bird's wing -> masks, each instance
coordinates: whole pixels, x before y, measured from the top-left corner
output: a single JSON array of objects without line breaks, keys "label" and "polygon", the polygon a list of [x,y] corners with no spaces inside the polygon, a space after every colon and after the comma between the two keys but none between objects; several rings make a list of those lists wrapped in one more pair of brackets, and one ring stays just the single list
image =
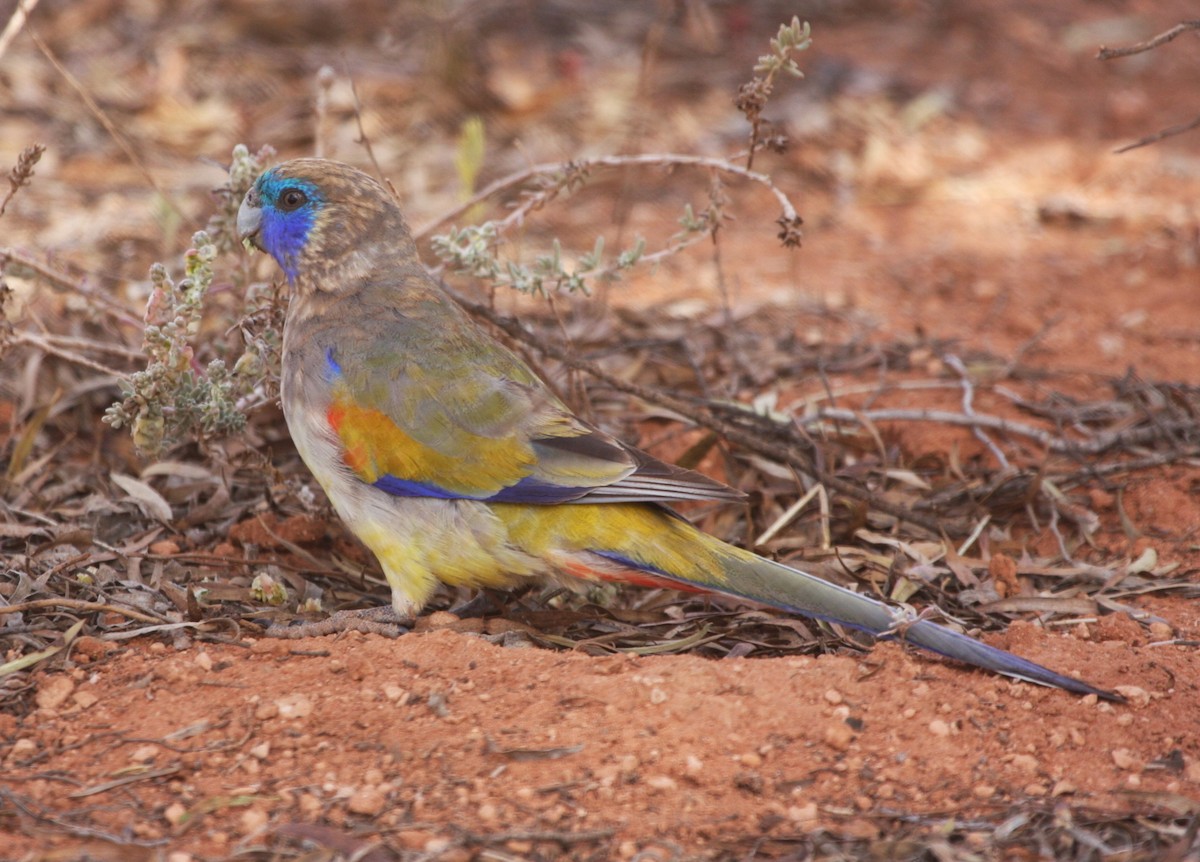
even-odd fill
[{"label": "bird's wing", "polygon": [[332,388],[327,420],[342,444],[344,462],[359,479],[395,495],[526,503],[662,501],[689,499],[741,499],[742,493],[693,471],[669,465],[623,443],[574,416],[515,354],[478,332],[471,323],[451,312],[446,320],[413,325],[408,319],[394,319],[377,335],[327,347],[323,375]]}]

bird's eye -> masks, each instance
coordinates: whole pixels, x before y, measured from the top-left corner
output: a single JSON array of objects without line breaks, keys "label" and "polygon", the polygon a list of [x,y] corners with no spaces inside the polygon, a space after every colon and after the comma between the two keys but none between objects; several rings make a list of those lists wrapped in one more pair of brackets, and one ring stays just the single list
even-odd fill
[{"label": "bird's eye", "polygon": [[301,207],[308,202],[308,198],[304,192],[298,189],[291,188],[283,191],[278,198],[278,207],[286,211],[293,211]]}]

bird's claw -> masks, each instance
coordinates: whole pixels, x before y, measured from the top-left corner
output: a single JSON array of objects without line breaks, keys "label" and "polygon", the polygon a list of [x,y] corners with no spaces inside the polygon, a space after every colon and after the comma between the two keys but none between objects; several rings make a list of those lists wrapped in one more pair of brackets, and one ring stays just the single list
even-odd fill
[{"label": "bird's claw", "polygon": [[293,623],[273,622],[266,631],[266,636],[290,639],[325,636],[352,631],[370,633],[392,638],[411,630],[412,620],[400,618],[392,607],[386,605],[366,609],[338,611],[321,620]]}]

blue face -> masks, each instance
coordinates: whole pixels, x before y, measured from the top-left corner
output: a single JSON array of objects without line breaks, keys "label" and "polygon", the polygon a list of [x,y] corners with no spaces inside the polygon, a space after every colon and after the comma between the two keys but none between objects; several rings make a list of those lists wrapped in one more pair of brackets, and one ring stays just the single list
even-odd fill
[{"label": "blue face", "polygon": [[300,179],[277,176],[274,171],[268,171],[257,181],[257,188],[260,196],[261,216],[260,245],[277,261],[289,280],[294,280],[298,270],[300,257],[323,203],[319,190],[314,184]]}]

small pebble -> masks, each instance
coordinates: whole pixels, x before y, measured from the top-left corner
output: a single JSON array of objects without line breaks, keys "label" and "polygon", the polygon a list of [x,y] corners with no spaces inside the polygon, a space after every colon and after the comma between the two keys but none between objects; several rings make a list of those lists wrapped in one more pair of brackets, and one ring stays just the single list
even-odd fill
[{"label": "small pebble", "polygon": [[663,775],[656,775],[648,777],[645,783],[653,789],[664,792],[669,791],[674,791],[677,787],[677,782],[669,776]]},{"label": "small pebble", "polygon": [[275,700],[280,716],[285,719],[298,719],[308,717],[313,712],[313,703],[305,694],[294,693]]},{"label": "small pebble", "polygon": [[1055,783],[1051,791],[1051,797],[1057,797],[1075,793],[1077,789],[1076,785],[1066,779],[1062,779]]},{"label": "small pebble", "polygon": [[1137,764],[1137,760],[1133,752],[1126,748],[1118,748],[1111,751],[1111,756],[1114,763],[1118,768],[1129,770],[1134,769]]},{"label": "small pebble", "polygon": [[347,809],[352,813],[360,815],[373,817],[381,813],[386,804],[386,796],[377,786],[367,786],[356,789],[347,800]]},{"label": "small pebble", "polygon": [[50,677],[40,685],[35,696],[35,702],[40,709],[49,710],[58,709],[74,691],[76,684],[68,675],[56,675]]},{"label": "small pebble", "polygon": [[752,769],[760,767],[764,761],[761,756],[754,752],[748,752],[739,756],[738,760],[742,765]]},{"label": "small pebble", "polygon": [[253,807],[246,810],[241,814],[240,823],[242,831],[247,834],[258,832],[269,823],[269,815],[265,810],[257,807]]},{"label": "small pebble", "polygon": [[1151,697],[1149,693],[1144,689],[1138,686],[1132,685],[1116,686],[1115,691],[1125,697],[1129,704],[1139,708],[1145,707],[1149,704]]},{"label": "small pebble", "polygon": [[131,760],[138,763],[145,763],[154,759],[159,754],[159,747],[154,744],[147,744],[134,749],[130,756]]},{"label": "small pebble", "polygon": [[1040,762],[1038,758],[1028,754],[1017,754],[1012,756],[1011,763],[1018,768],[1028,772],[1034,772],[1038,769]]},{"label": "small pebble", "polygon": [[787,809],[787,818],[797,824],[809,824],[815,822],[818,818],[818,808],[816,802],[811,802],[801,806],[792,806]]},{"label": "small pebble", "polygon": [[72,645],[73,649],[73,655],[82,655],[94,660],[106,654],[116,648],[114,644],[91,636],[82,636],[75,639]]},{"label": "small pebble", "polygon": [[823,736],[824,742],[831,748],[837,751],[846,751],[850,746],[853,741],[853,733],[851,729],[843,723],[829,725],[825,730]]},{"label": "small pebble", "polygon": [[158,555],[172,556],[177,555],[180,551],[180,546],[175,541],[169,540],[160,540],[150,544],[148,547],[150,553]]},{"label": "small pebble", "polygon": [[1171,626],[1163,621],[1156,621],[1149,624],[1149,635],[1153,641],[1168,641],[1174,638],[1175,634]]},{"label": "small pebble", "polygon": [[934,736],[943,737],[948,737],[952,732],[951,725],[941,719],[934,719],[928,724],[928,729]]},{"label": "small pebble", "polygon": [[36,742],[29,738],[20,738],[11,745],[9,751],[12,758],[19,759],[26,758],[34,754],[38,749]]},{"label": "small pebble", "polygon": [[1186,780],[1194,784],[1200,784],[1200,761],[1189,757],[1184,768],[1184,776]]},{"label": "small pebble", "polygon": [[170,804],[164,809],[163,816],[172,826],[178,826],[188,812],[187,807],[177,801]]}]

